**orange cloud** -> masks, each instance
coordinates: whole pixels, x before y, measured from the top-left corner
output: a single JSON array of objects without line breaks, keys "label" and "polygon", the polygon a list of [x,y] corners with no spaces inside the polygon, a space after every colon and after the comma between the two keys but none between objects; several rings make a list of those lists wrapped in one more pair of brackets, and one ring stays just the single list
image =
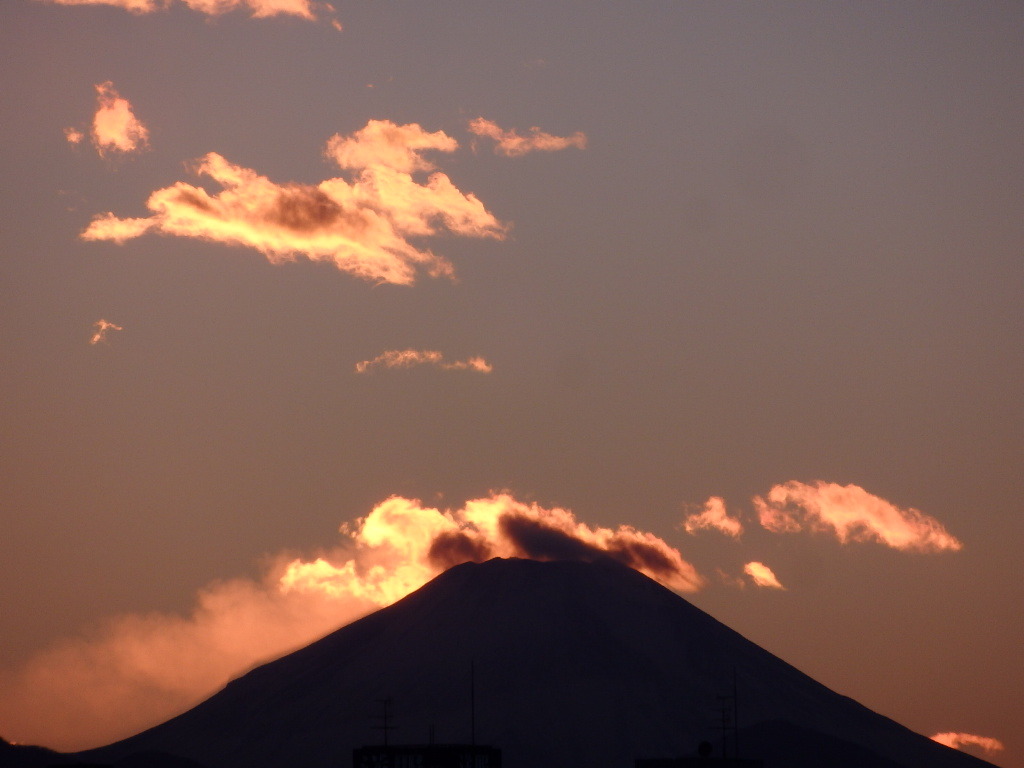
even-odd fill
[{"label": "orange cloud", "polygon": [[[280,15],[289,15],[311,20],[316,18],[313,8],[322,7],[329,11],[334,11],[327,3],[315,3],[308,0],[180,0],[181,3],[192,10],[212,16],[216,16],[241,9],[250,11],[253,18],[264,18]],[[172,4],[172,0],[42,0],[60,5],[103,5],[121,8],[137,14],[142,14],[165,10]]]},{"label": "orange cloud", "polygon": [[726,509],[724,501],[721,497],[710,497],[705,504],[702,511],[693,513],[686,517],[683,524],[684,529],[687,533],[694,534],[700,530],[716,530],[737,539],[743,532],[743,527],[740,520],[729,515]]},{"label": "orange cloud", "polygon": [[930,552],[961,549],[962,544],[935,519],[914,508],[901,508],[852,484],[844,486],[820,481],[811,484],[792,481],[773,487],[765,497],[756,496],[753,500],[763,527],[773,532],[821,531],[834,533],[840,542],[857,541],[876,541],[897,549]]},{"label": "orange cloud", "polygon": [[458,510],[439,510],[402,497],[388,498],[364,517],[341,527],[342,544],[311,559],[282,554],[270,560],[262,578],[217,581],[202,589],[189,615],[141,614],[116,618],[87,636],[56,644],[16,670],[0,672],[0,718],[7,738],[69,750],[100,745],[141,730],[186,709],[255,664],[295,649],[370,611],[398,600],[453,564],[498,556],[540,559],[613,559],[643,572],[676,590],[692,592],[704,585],[703,577],[662,539],[629,526],[590,528],[567,510],[522,503],[505,493],[470,501]]},{"label": "orange cloud", "polygon": [[452,152],[458,148],[458,142],[442,131],[428,132],[417,124],[397,125],[386,120],[370,120],[365,127],[347,137],[337,133],[328,140],[324,153],[344,169],[363,169],[381,166],[406,173],[434,170],[435,166],[420,153],[429,150]]},{"label": "orange cloud", "polygon": [[[148,147],[148,129],[135,116],[128,100],[120,96],[113,86],[112,82],[108,81],[95,86],[97,93],[97,110],[93,119],[91,134],[93,142],[101,156],[112,151],[124,153],[136,152]],[[70,142],[73,134],[66,131]]]},{"label": "orange cloud", "polygon": [[108,240],[120,244],[130,239],[140,236],[154,227],[153,220],[144,218],[132,218],[120,219],[109,212],[95,217],[88,227],[81,235],[82,239],[89,240]]},{"label": "orange cloud", "polygon": [[958,732],[937,733],[929,738],[946,746],[957,749],[961,749],[966,746],[975,746],[981,749],[985,754],[993,754],[1003,750],[1004,746],[998,739]]},{"label": "orange cloud", "polygon": [[94,323],[95,332],[90,339],[90,344],[94,345],[98,343],[106,341],[106,336],[108,331],[123,331],[122,327],[115,324],[104,319],[100,319]]},{"label": "orange cloud", "polygon": [[496,143],[495,152],[510,157],[521,156],[534,151],[555,151],[574,146],[582,150],[586,147],[587,139],[584,133],[577,132],[567,137],[559,137],[542,131],[537,127],[531,127],[528,136],[521,136],[514,130],[504,130],[495,123],[482,117],[478,117],[469,123],[469,130],[475,134],[493,139]]},{"label": "orange cloud", "polygon": [[190,9],[213,16],[218,15],[239,9],[246,9],[250,10],[254,18],[265,18],[278,15],[293,15],[309,20],[316,19],[313,9],[313,4],[307,0],[182,0]]},{"label": "orange cloud", "polygon": [[748,575],[756,586],[784,590],[785,588],[777,578],[771,569],[762,563],[754,561],[744,565],[744,573]]},{"label": "orange cloud", "polygon": [[355,369],[359,374],[379,368],[407,368],[423,365],[428,365],[445,370],[470,370],[488,374],[494,369],[484,358],[477,356],[468,358],[462,361],[446,361],[441,352],[432,350],[387,350],[371,360],[365,360],[356,364]]},{"label": "orange cloud", "polygon": [[[571,511],[519,502],[509,494],[494,494],[486,498],[468,501],[462,509],[441,511],[422,507],[419,501],[395,496],[376,507],[369,517],[360,520],[359,540],[371,547],[386,547],[402,556],[397,560],[424,582],[438,572],[462,562],[484,560],[493,557],[522,557],[540,560],[615,560],[642,572],[676,590],[690,592],[699,590],[705,582],[695,569],[660,538],[624,525],[616,529],[592,528],[577,520]],[[349,591],[352,568],[348,561],[336,566],[322,558],[313,563],[293,562],[281,582],[290,588],[297,585],[327,591]],[[373,587],[383,594],[394,587]],[[404,575],[398,577],[399,584],[408,582]]]},{"label": "orange cloud", "polygon": [[68,142],[72,144],[78,144],[82,142],[85,137],[84,133],[76,127],[68,127],[63,131]]},{"label": "orange cloud", "polygon": [[219,183],[223,189],[212,196],[203,188],[182,182],[153,192],[147,201],[152,217],[120,219],[110,212],[96,217],[82,234],[82,239],[121,242],[149,231],[254,248],[275,263],[302,257],[333,262],[338,269],[378,283],[412,284],[418,267],[434,276],[454,273],[448,260],[413,245],[410,238],[438,235],[443,229],[455,235],[503,239],[506,229],[474,195],[461,192],[444,173],[434,172],[423,182],[415,180],[411,173],[433,168],[419,153],[428,149],[451,151],[458,146],[441,132],[427,133],[416,124],[399,126],[386,121],[373,121],[350,137],[333,136],[328,142],[327,154],[345,168],[358,170],[353,181],[335,177],[314,185],[292,183],[278,184],[248,168],[234,165],[215,152],[201,158],[195,170]]}]

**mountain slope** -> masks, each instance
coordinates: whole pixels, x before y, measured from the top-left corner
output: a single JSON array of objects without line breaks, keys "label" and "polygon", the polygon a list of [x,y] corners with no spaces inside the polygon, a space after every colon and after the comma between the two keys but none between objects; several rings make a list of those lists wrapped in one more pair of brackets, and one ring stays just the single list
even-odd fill
[{"label": "mountain slope", "polygon": [[629,768],[634,758],[691,755],[701,740],[720,738],[714,728],[721,722],[719,697],[731,692],[735,674],[743,726],[769,768],[807,764],[808,749],[822,762],[873,768],[977,768],[988,764],[937,744],[825,688],[641,574],[612,563],[549,562],[496,560],[454,567],[408,597],[283,658],[253,670],[189,712],[134,737],[81,755],[85,760],[111,762],[137,751],[162,751],[193,759],[213,768],[339,767],[349,765],[352,747],[381,742],[381,699],[393,697],[392,743],[426,743],[430,729],[441,743],[470,741],[470,664],[475,667],[476,742],[501,747],[507,768],[577,765]]}]

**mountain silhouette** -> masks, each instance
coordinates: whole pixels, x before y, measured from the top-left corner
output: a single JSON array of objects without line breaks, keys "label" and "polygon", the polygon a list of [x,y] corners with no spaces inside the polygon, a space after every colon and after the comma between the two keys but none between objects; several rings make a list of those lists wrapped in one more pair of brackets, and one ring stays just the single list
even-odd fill
[{"label": "mountain silhouette", "polygon": [[[632,768],[634,759],[695,756],[699,742],[710,740],[721,754],[723,709],[732,714],[731,701],[721,699],[736,691],[737,744],[742,757],[764,759],[766,768],[982,768],[991,764],[936,743],[832,691],[746,639],[649,578],[614,562],[496,560],[458,565],[400,601],[344,627],[302,649],[250,671],[198,706],[164,723],[125,740],[74,756],[86,763],[115,764],[137,753],[170,755],[217,768],[349,768],[353,748],[389,739],[391,744],[474,743],[500,747],[505,768]],[[389,730],[383,733],[382,700],[391,699]],[[471,668],[475,706],[471,709]]]}]

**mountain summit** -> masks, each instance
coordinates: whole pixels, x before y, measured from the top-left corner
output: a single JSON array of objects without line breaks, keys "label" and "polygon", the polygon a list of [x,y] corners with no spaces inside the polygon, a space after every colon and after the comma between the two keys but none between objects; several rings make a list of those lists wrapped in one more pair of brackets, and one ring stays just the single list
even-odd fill
[{"label": "mountain summit", "polygon": [[[763,758],[767,768],[797,768],[828,765],[837,768],[980,768],[990,764],[937,744],[828,689],[746,639],[649,578],[616,563],[552,562],[492,560],[456,566],[400,601],[351,624],[294,653],[252,670],[185,714],[123,741],[80,755],[93,762],[114,762],[140,752],[163,752],[219,768],[348,768],[353,747],[383,742],[382,700],[391,699],[388,738],[392,744],[471,741],[501,748],[506,768],[551,768],[569,766],[632,768],[634,758],[693,756],[700,741],[722,742],[722,697],[737,692],[738,746],[742,757]],[[475,706],[471,710],[471,666]]]}]

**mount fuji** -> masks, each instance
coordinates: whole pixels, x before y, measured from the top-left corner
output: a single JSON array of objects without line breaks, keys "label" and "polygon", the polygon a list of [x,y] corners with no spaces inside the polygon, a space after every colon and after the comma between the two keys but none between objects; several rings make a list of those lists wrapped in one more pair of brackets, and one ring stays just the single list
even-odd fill
[{"label": "mount fuji", "polygon": [[[735,696],[735,745],[742,757],[763,759],[766,768],[982,768],[989,763],[936,743],[832,691],[746,639],[644,575],[614,562],[496,560],[455,566],[404,599],[340,629],[302,649],[250,671],[195,708],[126,740],[73,756],[82,762],[129,765],[135,755],[163,753],[163,766],[196,762],[214,768],[348,768],[354,748],[389,738],[392,744],[437,742],[485,744],[501,748],[506,768],[553,768],[557,767],[631,768],[636,757],[663,758],[695,755],[701,741],[722,742],[723,696]],[[388,731],[382,734],[381,701],[392,701]]]}]

